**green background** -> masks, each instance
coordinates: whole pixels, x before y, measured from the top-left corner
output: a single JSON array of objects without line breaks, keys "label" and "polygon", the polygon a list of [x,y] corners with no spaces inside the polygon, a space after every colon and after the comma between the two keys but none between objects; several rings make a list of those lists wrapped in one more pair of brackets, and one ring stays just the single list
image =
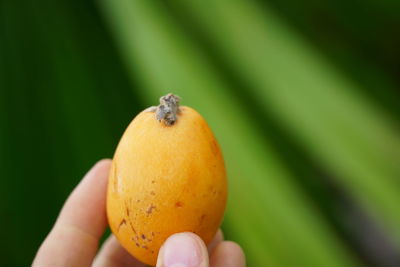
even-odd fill
[{"label": "green background", "polygon": [[194,107],[206,118],[220,143],[225,156],[230,182],[230,197],[223,227],[227,237],[240,243],[244,249],[250,266],[400,266],[400,34],[400,2],[393,0],[371,1],[315,0],[223,1],[136,1],[132,0],[68,1],[32,0],[20,1],[2,0],[0,7],[0,266],[29,266],[41,242],[49,231],[65,199],[87,170],[99,159],[111,156],[125,128],[139,111],[158,102],[159,96],[172,91],[182,97],[182,104]]}]

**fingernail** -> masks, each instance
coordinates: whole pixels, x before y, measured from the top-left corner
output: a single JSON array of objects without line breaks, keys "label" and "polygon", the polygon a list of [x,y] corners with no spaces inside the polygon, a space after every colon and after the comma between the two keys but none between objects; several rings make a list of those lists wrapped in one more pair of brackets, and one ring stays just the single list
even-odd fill
[{"label": "fingernail", "polygon": [[196,267],[200,265],[202,258],[201,249],[196,239],[189,234],[184,233],[180,233],[172,236],[166,241],[164,251],[164,267]]}]

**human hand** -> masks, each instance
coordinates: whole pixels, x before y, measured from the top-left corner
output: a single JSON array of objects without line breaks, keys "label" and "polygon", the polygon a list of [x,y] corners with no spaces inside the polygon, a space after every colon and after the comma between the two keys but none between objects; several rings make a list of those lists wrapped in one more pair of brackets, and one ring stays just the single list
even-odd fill
[{"label": "human hand", "polygon": [[[67,200],[55,224],[38,251],[33,263],[32,267],[63,266],[71,266],[75,267],[86,266],[99,266],[115,267],[124,266],[141,267],[146,266],[134,258],[120,246],[113,234],[106,241],[98,253],[98,246],[99,240],[107,226],[107,221],[105,208],[107,181],[111,160],[102,160],[93,167],[71,194]],[[170,236],[161,248],[158,256],[157,267],[245,267],[245,258],[242,250],[236,243],[229,241],[223,241],[223,236],[220,229],[207,248],[199,236],[192,233],[180,233]]]}]

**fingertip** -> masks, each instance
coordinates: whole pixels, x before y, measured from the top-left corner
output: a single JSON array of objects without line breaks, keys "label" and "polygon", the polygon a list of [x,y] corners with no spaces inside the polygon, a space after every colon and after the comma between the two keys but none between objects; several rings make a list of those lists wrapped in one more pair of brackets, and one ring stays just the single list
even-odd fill
[{"label": "fingertip", "polygon": [[187,266],[188,267],[205,267],[209,266],[208,254],[207,249],[204,243],[200,237],[193,233],[187,232],[182,233],[178,233],[171,236],[166,240],[164,244],[160,250],[157,262],[157,267]]},{"label": "fingertip", "polygon": [[104,159],[101,159],[95,163],[85,176],[86,178],[90,173],[97,172],[103,172],[109,170],[110,166],[111,166],[112,160],[107,158],[102,158]]},{"label": "fingertip", "polygon": [[210,266],[227,267],[245,267],[245,255],[241,247],[236,243],[232,241],[223,241],[215,248],[211,256],[210,261]]},{"label": "fingertip", "polygon": [[234,250],[242,250],[241,248],[236,242],[228,240],[229,241],[224,241],[223,246]]},{"label": "fingertip", "polygon": [[222,230],[220,229],[219,228],[213,239],[207,246],[209,254],[211,254],[216,246],[221,242],[224,240],[224,236]]},{"label": "fingertip", "polygon": [[222,243],[222,247],[226,250],[230,251],[243,258],[244,258],[244,253],[241,247],[236,242],[230,241],[225,241]]},{"label": "fingertip", "polygon": [[94,167],[99,166],[105,166],[111,164],[112,160],[113,159],[107,158],[103,158],[99,160],[95,163]]},{"label": "fingertip", "polygon": [[[90,190],[94,190],[98,191],[98,189],[103,190],[108,181],[108,177],[110,168],[113,161],[105,158],[98,161],[89,169],[76,187],[70,195],[67,200],[66,204],[71,199],[80,198],[82,194],[86,191]],[[97,187],[94,187],[93,183],[96,183]]]},{"label": "fingertip", "polygon": [[65,203],[53,228],[41,246],[35,259],[34,266],[58,266],[65,265],[68,261],[71,266],[87,266],[92,261],[97,249],[98,241],[105,229],[107,224],[105,209],[106,190],[108,177],[108,172],[111,160],[105,159],[97,162],[85,176],[79,184],[70,195]]},{"label": "fingertip", "polygon": [[87,232],[92,233],[97,238],[99,238],[103,232],[107,222],[105,209],[106,193],[109,171],[111,163],[111,159],[102,159],[97,162],[87,173],[80,183],[74,190],[68,198],[60,214],[56,223],[68,224],[75,225]]}]

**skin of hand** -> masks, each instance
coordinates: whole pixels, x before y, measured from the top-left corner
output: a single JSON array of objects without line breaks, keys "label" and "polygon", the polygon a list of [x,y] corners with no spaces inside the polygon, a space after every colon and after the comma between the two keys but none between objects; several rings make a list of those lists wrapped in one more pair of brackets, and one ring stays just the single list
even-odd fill
[{"label": "skin of hand", "polygon": [[[106,209],[105,211],[107,181],[111,161],[106,159],[100,161],[86,174],[84,178],[69,196],[62,209],[55,224],[39,249],[33,262],[32,267],[69,266],[74,267],[78,266],[113,267],[127,266],[138,267],[146,266],[135,259],[121,247],[116,238],[112,235],[106,240],[98,252],[99,241],[107,226]],[[157,267],[245,267],[245,256],[239,245],[230,241],[223,241],[223,233],[219,230],[211,243],[207,247],[199,237],[192,233],[178,233],[171,236],[167,239],[161,248],[158,256]]]}]

